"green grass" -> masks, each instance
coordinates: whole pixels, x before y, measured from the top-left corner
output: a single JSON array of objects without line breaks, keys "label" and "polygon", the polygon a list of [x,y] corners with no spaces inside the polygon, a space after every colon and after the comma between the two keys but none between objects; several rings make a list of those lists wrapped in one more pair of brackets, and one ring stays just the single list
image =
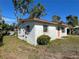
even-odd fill
[{"label": "green grass", "polygon": [[4,45],[0,47],[0,59],[47,59],[45,58],[49,59],[53,59],[53,56],[56,57],[54,56],[59,57],[56,55],[59,55],[54,53],[62,53],[61,57],[62,56],[64,55],[67,56],[65,55],[75,54],[79,55],[79,36],[68,36],[63,38],[67,38],[65,39],[58,39],[52,41],[52,43],[51,41],[49,45],[45,45],[33,46],[29,44],[25,41],[21,40],[14,36],[5,36],[4,39]]},{"label": "green grass", "polygon": [[[28,48],[33,46],[29,44],[25,41],[21,40],[14,36],[5,36],[3,42],[4,43],[3,46],[0,47],[0,52],[2,53],[0,53],[2,56],[0,58],[3,58],[5,59],[10,57],[11,58],[10,56],[8,57],[7,58],[8,54],[13,54],[14,55],[18,54],[19,56],[19,51],[23,51],[24,50],[28,47]],[[12,58],[14,58],[13,56]],[[6,57],[4,57],[4,56],[5,56]]]},{"label": "green grass", "polygon": [[66,52],[70,51],[68,52],[73,51],[78,51],[79,53],[79,36],[69,36],[64,38],[67,38],[65,39],[57,39],[53,41],[47,46],[51,52]]},{"label": "green grass", "polygon": [[19,45],[24,45],[24,46],[28,45],[28,43],[24,41],[20,40],[16,37],[12,36],[11,37],[7,36],[4,37],[4,43],[3,41],[4,45],[1,47],[4,48],[6,50],[11,51],[9,50],[15,51]]}]

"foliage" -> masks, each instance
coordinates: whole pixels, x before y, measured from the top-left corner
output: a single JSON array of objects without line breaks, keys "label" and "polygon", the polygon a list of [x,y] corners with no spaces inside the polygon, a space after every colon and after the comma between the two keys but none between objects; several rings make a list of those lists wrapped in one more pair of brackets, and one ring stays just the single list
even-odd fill
[{"label": "foliage", "polygon": [[69,51],[73,52],[72,51],[74,52],[79,50],[79,45],[78,47],[79,42],[79,38],[78,40],[79,36],[74,35],[72,36],[67,36],[62,38],[65,40],[59,39],[54,40],[49,44],[51,45],[47,47],[49,47],[50,50],[51,48],[51,52],[59,52],[57,51],[64,52],[71,52]]},{"label": "foliage", "polygon": [[51,21],[58,22],[59,22],[61,18],[60,16],[55,15],[53,16],[52,17],[53,20]]},{"label": "foliage", "polygon": [[8,28],[9,25],[7,24],[2,24],[2,28],[4,29]]},{"label": "foliage", "polygon": [[33,2],[33,0],[13,0],[13,3],[15,11],[15,15],[18,21],[19,19],[20,18],[26,14],[26,13],[30,14],[29,18],[35,18],[33,17],[37,18],[41,18],[39,17],[46,15],[45,11],[45,7],[41,4],[39,3],[35,6],[34,4],[34,8],[32,5],[31,7],[31,2]]},{"label": "foliage", "polygon": [[3,34],[1,30],[0,31],[0,46],[2,46],[3,42]]},{"label": "foliage", "polygon": [[0,8],[0,20],[2,20],[2,12]]},{"label": "foliage", "polygon": [[5,23],[6,24],[1,24],[3,30],[7,30],[5,31],[11,30],[12,27],[13,29],[13,26]]},{"label": "foliage", "polygon": [[[13,36],[5,36],[4,38],[4,42],[5,44],[4,45],[0,47],[0,59],[2,58],[3,59],[10,58],[17,59],[18,56],[18,59],[26,59],[28,56],[28,59],[40,59],[41,56],[41,59],[48,58],[49,59],[49,57],[50,57],[50,59],[56,58],[54,59],[58,58],[63,59],[68,59],[70,58],[61,58],[64,56],[72,57],[70,59],[79,59],[79,58],[72,58],[74,55],[74,57],[77,56],[75,57],[79,56],[79,35],[78,37],[74,36],[71,38],[71,36],[68,36],[67,39],[63,39],[62,41],[62,39],[54,40],[49,44],[51,45],[42,46],[38,46],[40,45],[34,46],[30,45],[26,42],[18,39],[17,37]],[[49,56],[52,56],[53,57],[51,57]],[[77,51],[77,55],[76,53]]]},{"label": "foliage", "polygon": [[77,16],[73,16],[73,22],[74,26],[78,25],[78,17]]},{"label": "foliage", "polygon": [[32,18],[37,17],[35,18],[40,18],[40,16],[42,16],[46,15],[45,11],[45,7],[41,4],[39,3],[35,6],[34,7],[31,11],[30,13],[30,17],[28,18]]},{"label": "foliage", "polygon": [[0,46],[4,45],[3,44],[3,32],[2,27],[3,21],[1,11],[0,9]]},{"label": "foliage", "polygon": [[[19,14],[21,14],[21,16],[26,14],[26,13],[28,13],[29,10],[28,11],[31,2],[33,2],[33,0],[13,0],[14,9],[15,9],[15,15],[16,17],[19,17]],[[20,13],[18,14],[18,13]],[[18,14],[18,15],[17,15]]]},{"label": "foliage", "polygon": [[70,15],[66,17],[67,21],[67,24],[73,26],[79,25],[78,24],[78,18],[79,17]]},{"label": "foliage", "polygon": [[41,36],[37,38],[37,43],[40,45],[47,45],[50,41],[50,37],[47,35],[41,35]]}]

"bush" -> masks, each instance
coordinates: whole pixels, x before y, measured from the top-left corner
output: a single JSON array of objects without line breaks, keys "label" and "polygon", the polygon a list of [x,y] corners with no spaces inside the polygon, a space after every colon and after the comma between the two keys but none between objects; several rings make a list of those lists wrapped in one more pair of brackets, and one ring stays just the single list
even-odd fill
[{"label": "bush", "polygon": [[0,32],[0,46],[4,45],[3,44],[3,36]]},{"label": "bush", "polygon": [[41,35],[41,36],[37,38],[37,43],[40,45],[47,45],[50,41],[50,37],[47,35]]}]

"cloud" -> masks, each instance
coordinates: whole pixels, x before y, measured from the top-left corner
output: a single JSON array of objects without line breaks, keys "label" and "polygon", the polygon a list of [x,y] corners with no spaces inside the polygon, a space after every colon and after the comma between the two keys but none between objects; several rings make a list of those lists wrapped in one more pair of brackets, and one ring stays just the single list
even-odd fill
[{"label": "cloud", "polygon": [[3,17],[2,17],[5,22],[5,23],[12,24],[13,23],[17,23],[16,19],[9,18]]}]

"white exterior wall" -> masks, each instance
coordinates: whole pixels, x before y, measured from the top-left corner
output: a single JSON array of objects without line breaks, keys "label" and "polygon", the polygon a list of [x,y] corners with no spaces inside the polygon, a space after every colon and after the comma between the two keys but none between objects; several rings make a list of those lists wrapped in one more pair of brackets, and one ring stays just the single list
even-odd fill
[{"label": "white exterior wall", "polygon": [[54,40],[59,37],[56,36],[58,36],[57,33],[58,33],[55,26],[48,26],[48,31],[47,32],[43,32],[43,25],[35,25],[35,39],[37,40],[38,37],[42,35],[47,35],[52,38],[50,39],[53,40]]},{"label": "white exterior wall", "polygon": [[[57,31],[56,26],[49,26],[48,24],[48,31],[47,32],[43,32],[43,25],[34,25],[31,23],[30,23],[26,24],[27,26],[29,24],[30,25],[33,27],[31,31],[30,31],[28,35],[26,34],[25,34],[25,30],[23,29],[20,30],[21,33],[20,34],[18,30],[18,38],[19,38],[26,41],[31,44],[33,45],[37,45],[37,38],[42,35],[45,34],[43,35],[47,35],[51,37],[51,40],[55,40],[56,38],[61,38],[62,36],[66,36],[67,34],[67,29],[66,31],[67,27],[65,30],[65,34],[64,32],[63,34],[61,30],[59,35],[61,36],[58,37],[58,29]],[[24,37],[21,36],[23,36],[24,34]]]},{"label": "white exterior wall", "polygon": [[[35,28],[34,24],[30,22],[31,23],[24,24],[25,28],[28,24],[31,28],[31,31],[27,34],[25,34],[26,31],[24,27],[22,30],[22,27],[19,31],[18,29],[18,38],[22,40],[24,40],[33,45],[37,45],[37,43],[35,39]],[[33,27],[33,28],[32,29],[32,27]],[[24,37],[23,38],[23,36],[24,36]]]},{"label": "white exterior wall", "polygon": [[35,34],[36,46],[37,44],[37,38],[42,35],[44,34],[43,31],[43,26],[41,25],[35,25]]},{"label": "white exterior wall", "polygon": [[26,39],[25,38],[25,29],[22,29],[22,28],[18,30],[18,38],[22,40]]},{"label": "white exterior wall", "polygon": [[62,31],[61,37],[66,36],[67,36],[67,28],[65,28],[65,32],[63,33]]},{"label": "white exterior wall", "polygon": [[44,34],[43,31],[43,26],[41,25],[35,25],[35,38],[36,38]]},{"label": "white exterior wall", "polygon": [[53,40],[57,38],[56,27],[54,26],[48,26],[48,36],[52,37],[51,38],[51,40]]},{"label": "white exterior wall", "polygon": [[35,25],[35,39],[37,42],[37,38],[42,35],[47,35],[51,37],[51,40],[55,40],[57,38],[61,38],[63,36],[67,36],[67,28],[65,28],[65,32],[63,34],[61,30],[59,32],[59,37],[58,34],[58,29],[57,31],[56,26],[48,26],[48,31],[47,32],[43,32],[43,25]]},{"label": "white exterior wall", "polygon": [[25,38],[25,42],[26,41],[31,44],[33,45],[37,45],[37,43],[35,37],[35,26],[34,26],[31,31],[31,33],[30,31],[28,35],[24,35],[28,38]]}]

